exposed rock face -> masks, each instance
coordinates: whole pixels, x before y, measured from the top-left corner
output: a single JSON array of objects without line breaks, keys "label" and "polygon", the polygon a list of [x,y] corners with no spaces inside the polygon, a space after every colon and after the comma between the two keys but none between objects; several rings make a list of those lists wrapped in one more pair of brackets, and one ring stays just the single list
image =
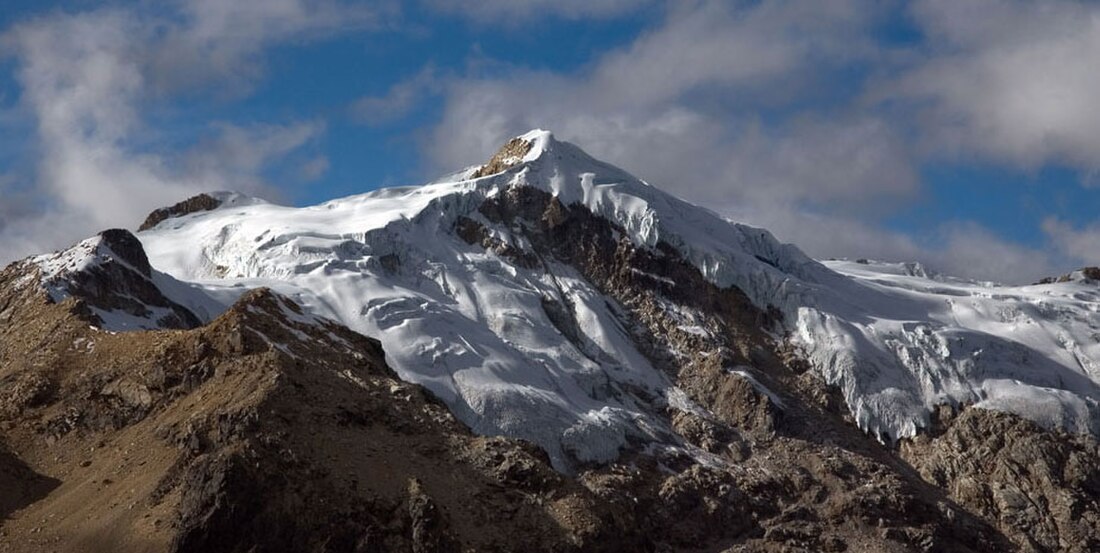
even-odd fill
[{"label": "exposed rock face", "polygon": [[215,209],[220,206],[221,202],[215,198],[207,194],[199,194],[169,207],[158,209],[149,214],[137,230],[142,231],[150,229],[167,219],[201,211],[207,211]]},{"label": "exposed rock face", "polygon": [[[805,371],[805,367],[766,333],[778,315],[756,308],[738,289],[717,289],[671,248],[659,243],[655,251],[635,248],[616,227],[579,206],[566,206],[547,193],[528,187],[511,187],[481,206],[480,213],[490,223],[521,231],[527,250],[484,238],[490,235],[470,220],[459,220],[456,229],[467,240],[524,264],[558,262],[577,268],[589,281],[624,307],[623,324],[631,328],[638,347],[671,376],[683,394],[682,405],[669,409],[670,423],[685,443],[711,455],[708,465],[687,456],[633,457],[633,469],[623,464],[585,469],[578,477],[601,497],[615,498],[626,488],[637,501],[622,504],[674,549],[732,547],[731,551],[883,551],[986,551],[1011,549],[1007,539],[984,522],[954,505],[944,492],[927,485],[890,452],[851,425],[839,397]],[[573,326],[568,305],[555,305],[556,325],[568,337]],[[657,462],[674,469],[675,475],[660,475]]]},{"label": "exposed rock face", "polygon": [[943,416],[935,433],[903,444],[901,454],[930,482],[950,492],[952,498],[965,507],[992,521],[1027,552],[1086,552],[1100,550],[1100,447],[1094,438],[1042,430],[1033,423],[1010,415],[977,409],[969,409],[956,416],[943,408]]},{"label": "exposed rock face", "polygon": [[490,159],[488,163],[479,168],[471,177],[476,178],[496,174],[504,171],[520,163],[525,155],[530,151],[533,145],[531,142],[518,138],[513,138],[508,142]]}]

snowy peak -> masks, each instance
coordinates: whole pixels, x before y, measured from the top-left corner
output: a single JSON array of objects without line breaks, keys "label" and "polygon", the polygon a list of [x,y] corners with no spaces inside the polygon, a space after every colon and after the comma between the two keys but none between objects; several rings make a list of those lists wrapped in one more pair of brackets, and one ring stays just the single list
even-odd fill
[{"label": "snowy peak", "polygon": [[116,264],[147,278],[151,275],[151,269],[148,259],[140,242],[130,232],[123,229],[110,229],[62,251],[34,257],[29,260],[42,270],[44,282],[52,282],[63,288],[73,275],[102,266]]},{"label": "snowy peak", "polygon": [[514,138],[505,143],[487,163],[479,168],[472,174],[471,178],[479,178],[501,173],[519,164],[536,160],[552,149],[555,140],[549,131],[535,130]]},{"label": "snowy peak", "polygon": [[618,167],[595,158],[574,144],[556,139],[552,133],[544,130],[533,130],[510,140],[485,167],[490,167],[497,158],[513,161],[505,173],[486,180],[499,187],[530,186],[549,192],[565,205],[578,204],[621,227],[636,246],[654,248],[663,243],[684,255],[718,285],[740,287],[762,307],[767,307],[772,299],[759,288],[773,288],[792,275],[811,282],[829,278],[829,272],[792,245],[781,243],[767,230],[734,223],[707,209],[687,202],[640,179]]},{"label": "snowy peak", "polygon": [[[212,296],[233,300],[244,289],[269,286],[307,309],[382,341],[391,364],[404,379],[425,385],[477,432],[523,437],[544,447],[560,465],[613,458],[625,444],[666,434],[657,405],[676,395],[669,375],[683,370],[685,348],[668,329],[682,329],[722,352],[714,304],[695,305],[693,295],[744,294],[741,334],[766,331],[782,344],[763,348],[782,348],[805,363],[824,384],[839,390],[858,426],[885,441],[911,436],[930,423],[930,413],[939,405],[973,405],[1012,412],[1047,425],[1083,431],[1100,430],[1100,311],[1095,309],[1096,292],[1071,282],[1042,289],[1002,288],[931,274],[918,265],[816,261],[762,229],[738,224],[663,191],[545,131],[535,130],[509,140],[486,164],[425,186],[384,189],[300,209],[254,201],[172,216],[139,234],[154,266],[182,280],[197,282]],[[742,359],[721,361],[727,374],[744,373],[764,383],[764,366]],[[642,315],[665,325],[651,335],[637,335]],[[629,305],[644,292],[653,296],[644,309]],[[655,367],[652,360],[672,357],[676,362]]]},{"label": "snowy peak", "polygon": [[202,319],[178,301],[200,305],[213,303],[200,290],[153,270],[140,241],[126,229],[110,229],[62,251],[38,256],[15,264],[30,276],[36,276],[51,302],[58,303],[73,297],[87,310],[86,316],[96,325],[114,331],[168,328],[192,328],[202,324]]},{"label": "snowy peak", "polygon": [[[0,271],[0,324],[34,310],[72,316],[115,331],[207,325],[204,330],[153,335],[156,345],[190,334],[211,335],[215,353],[264,355],[260,368],[281,359],[308,381],[328,375],[338,384],[309,399],[295,380],[280,378],[295,414],[311,403],[329,404],[339,388],[398,394],[402,401],[362,410],[362,395],[339,402],[339,426],[369,431],[368,439],[341,440],[355,458],[378,438],[379,423],[392,422],[406,445],[410,430],[447,417],[406,411],[412,386],[389,384],[375,391],[363,374],[345,370],[357,361],[381,359],[406,382],[422,385],[476,434],[520,438],[540,447],[558,471],[582,473],[581,483],[600,498],[616,487],[628,493],[614,503],[643,514],[664,513],[675,527],[690,519],[708,529],[734,527],[744,541],[743,521],[773,517],[795,525],[751,528],[755,536],[794,536],[800,548],[844,549],[803,539],[827,529],[867,527],[873,535],[900,537],[883,518],[936,512],[953,521],[965,520],[927,485],[964,491],[986,517],[1018,528],[1020,518],[981,510],[994,503],[1010,505],[1012,513],[1079,513],[1089,505],[1033,510],[1051,497],[1087,497],[1097,464],[1094,438],[1040,430],[1041,426],[1100,436],[1100,290],[1090,269],[1040,286],[1006,287],[935,275],[917,264],[813,260],[765,230],[738,224],[673,196],[538,129],[511,139],[486,163],[424,186],[384,189],[305,207],[280,206],[233,193],[207,193],[153,213],[137,235],[113,229],[59,253],[32,258]],[[476,440],[496,465],[515,475],[491,485],[519,486],[523,498],[549,481],[497,454],[501,439]],[[992,501],[1007,473],[1015,483],[1039,482],[1039,500]],[[392,458],[399,464],[418,455],[454,462],[438,445],[469,434],[454,424],[455,433]],[[251,370],[202,372],[232,378],[215,390],[252,396]],[[932,542],[933,533],[903,539],[943,550],[1008,551],[985,540],[972,547]],[[879,445],[912,436],[934,424],[937,429],[891,452]],[[1045,474],[1076,474],[1073,486],[1052,486]],[[1040,460],[1033,479],[1017,470],[1021,458]],[[1064,446],[1081,441],[1093,452],[1075,459]],[[366,476],[377,473],[379,448],[369,448]],[[560,522],[561,497],[552,492],[544,498]],[[699,548],[698,534],[690,527],[680,545]],[[1050,543],[1085,542],[1071,530]],[[445,473],[436,484],[451,491],[455,475]],[[733,506],[728,514],[711,515],[713,505]],[[138,333],[110,339],[147,341]],[[647,471],[668,480],[638,479]],[[206,346],[181,348],[205,356]],[[638,501],[656,493],[664,503]],[[585,532],[602,544],[608,535]],[[974,534],[968,521],[958,535]]]}]

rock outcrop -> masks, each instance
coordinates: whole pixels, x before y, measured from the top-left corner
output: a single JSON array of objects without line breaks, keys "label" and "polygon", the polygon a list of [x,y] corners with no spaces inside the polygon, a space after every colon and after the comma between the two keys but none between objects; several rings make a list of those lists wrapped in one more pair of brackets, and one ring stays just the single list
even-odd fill
[{"label": "rock outcrop", "polygon": [[513,138],[502,147],[487,163],[476,170],[471,178],[478,178],[499,173],[513,167],[521,162],[524,157],[533,148],[533,143],[527,140],[520,138]]},{"label": "rock outcrop", "polygon": [[995,524],[1026,552],[1061,552],[1082,553],[1100,550],[1100,445],[1093,437],[1046,430],[1033,423],[1011,415],[978,409],[967,409],[958,414],[944,407],[933,433],[902,444],[901,456],[912,464],[926,480],[949,492],[952,499]]},{"label": "rock outcrop", "polygon": [[139,232],[153,228],[162,222],[168,219],[202,211],[207,211],[215,209],[221,205],[221,201],[208,194],[199,194],[171,206],[158,209],[149,214],[142,224],[138,228]]},{"label": "rock outcrop", "polygon": [[1056,277],[1046,277],[1038,281],[1037,284],[1049,284],[1069,282],[1077,280],[1100,281],[1100,267],[1089,266],[1067,274]]}]

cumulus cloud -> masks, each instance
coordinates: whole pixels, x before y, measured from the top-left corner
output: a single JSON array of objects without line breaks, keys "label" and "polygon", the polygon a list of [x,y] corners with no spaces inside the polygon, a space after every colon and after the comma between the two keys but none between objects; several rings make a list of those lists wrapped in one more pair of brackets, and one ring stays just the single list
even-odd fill
[{"label": "cumulus cloud", "polygon": [[[842,255],[859,250],[888,253],[885,247],[867,248],[874,230],[836,213],[874,219],[876,212],[919,193],[919,178],[905,140],[888,122],[871,113],[842,110],[828,113],[799,112],[798,104],[817,93],[829,71],[876,56],[865,38],[875,12],[873,5],[855,1],[834,2],[770,2],[739,5],[722,2],[687,3],[671,10],[661,25],[574,75],[516,70],[502,77],[454,79],[446,89],[446,109],[427,147],[440,169],[458,167],[490,155],[503,141],[532,127],[543,127],[673,193],[742,220],[768,226],[817,255]],[[756,114],[779,106],[797,113],[778,122],[765,122]],[[822,208],[834,215],[818,215],[812,229],[801,216],[807,207]],[[892,250],[896,256],[919,252],[917,247],[899,237]]]},{"label": "cumulus cloud", "polygon": [[[1091,226],[1076,228],[1052,217],[1043,225],[1049,248],[1022,247],[966,220],[945,224],[920,236],[886,230],[890,215],[923,194],[922,167],[948,158],[990,161],[1031,170],[1056,163],[1082,169],[1084,186],[1094,186],[1100,150],[1100,112],[1090,106],[1100,87],[1092,61],[1100,52],[1100,7],[1070,0],[921,0],[907,4],[866,0],[733,2],[698,0],[660,4],[648,0],[424,2],[430,7],[475,21],[477,28],[537,24],[536,18],[585,19],[620,17],[644,9],[659,20],[620,47],[599,54],[575,71],[534,70],[479,57],[462,71],[432,65],[351,106],[350,114],[368,126],[394,123],[429,102],[442,101],[441,118],[431,130],[417,133],[431,170],[448,171],[485,159],[510,137],[539,126],[675,194],[745,222],[764,226],[815,255],[915,260],[958,275],[1023,282],[1097,256],[1089,244],[1100,232]],[[265,189],[272,166],[305,182],[328,171],[330,161],[315,146],[326,125],[316,120],[243,123],[193,122],[202,135],[183,144],[161,136],[148,114],[183,95],[247,95],[265,71],[264,53],[273,46],[349,30],[385,27],[400,5],[392,2],[180,0],[154,10],[147,4],[69,14],[58,12],[11,27],[0,36],[0,49],[17,64],[23,116],[33,123],[37,172],[0,179],[0,260],[63,245],[104,226],[137,221],[150,209],[209,188]],[[892,45],[882,39],[882,16],[902,8],[922,36],[912,44]],[[2,114],[0,127],[12,127],[9,113]]]},{"label": "cumulus cloud", "polygon": [[[800,119],[776,129],[754,126],[736,138],[725,165],[727,181],[747,183],[745,198],[756,203],[784,199],[788,202],[828,207],[845,212],[864,212],[885,209],[887,205],[914,197],[919,189],[919,179],[906,143],[891,127],[889,122],[877,117],[860,116],[827,120],[818,118]],[[706,197],[716,199],[728,186],[709,189]],[[723,182],[715,179],[712,184]]]},{"label": "cumulus cloud", "polygon": [[1097,170],[1100,157],[1100,112],[1093,107],[1100,92],[1100,74],[1095,69],[1095,61],[1100,54],[1100,5],[1060,0],[1041,2],[1014,0],[923,0],[913,4],[912,13],[926,35],[925,54],[903,74],[874,93],[880,97],[911,102],[916,108],[926,148],[943,155],[973,154],[1032,169],[1048,163],[1061,163],[1089,170]]},{"label": "cumulus cloud", "polygon": [[57,13],[16,24],[0,37],[4,53],[15,60],[25,116],[33,121],[40,156],[29,203],[36,208],[15,214],[4,212],[5,224],[0,225],[0,261],[55,248],[109,226],[136,224],[148,211],[204,190],[234,188],[255,192],[266,187],[259,174],[269,161],[296,149],[320,134],[322,127],[311,122],[245,127],[222,124],[211,127],[207,140],[188,148],[166,148],[158,142],[157,129],[146,126],[145,113],[172,92],[208,83],[244,83],[257,74],[259,51],[275,42],[312,36],[366,24],[370,14],[363,9],[335,3],[282,0],[260,3],[242,3],[194,0],[177,4],[174,18],[133,9],[103,9],[77,13]]}]

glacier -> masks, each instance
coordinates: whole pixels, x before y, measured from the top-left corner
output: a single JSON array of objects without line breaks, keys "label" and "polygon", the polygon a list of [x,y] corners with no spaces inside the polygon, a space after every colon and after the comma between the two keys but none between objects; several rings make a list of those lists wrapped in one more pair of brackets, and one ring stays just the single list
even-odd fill
[{"label": "glacier", "polygon": [[[502,171],[482,177],[475,166],[423,186],[384,189],[307,207],[286,207],[237,194],[219,193],[219,208],[171,218],[138,235],[154,268],[204,292],[207,299],[180,299],[181,304],[202,303],[202,314],[209,316],[208,300],[227,305],[246,290],[264,285],[285,294],[316,315],[331,318],[382,342],[389,363],[403,379],[426,386],[477,433],[521,437],[544,447],[557,466],[612,459],[632,440],[663,441],[670,432],[658,413],[664,408],[683,408],[672,382],[637,350],[616,306],[569,266],[550,262],[546,269],[531,269],[456,237],[452,228],[463,217],[485,222],[477,207],[513,186],[535,187],[611,221],[640,249],[667,243],[718,287],[739,287],[757,306],[782,313],[782,335],[826,382],[839,388],[858,426],[887,442],[912,435],[930,423],[930,413],[941,404],[1010,411],[1052,428],[1100,433],[1097,401],[1100,397],[1100,285],[1086,279],[1032,286],[1009,287],[930,275],[912,265],[847,261],[816,261],[762,229],[739,224],[677,198],[538,129],[517,138],[531,146],[525,154],[508,159]],[[586,343],[579,345],[562,334],[542,306],[547,298],[572,304]],[[523,233],[486,224],[500,240],[523,248]]]}]

